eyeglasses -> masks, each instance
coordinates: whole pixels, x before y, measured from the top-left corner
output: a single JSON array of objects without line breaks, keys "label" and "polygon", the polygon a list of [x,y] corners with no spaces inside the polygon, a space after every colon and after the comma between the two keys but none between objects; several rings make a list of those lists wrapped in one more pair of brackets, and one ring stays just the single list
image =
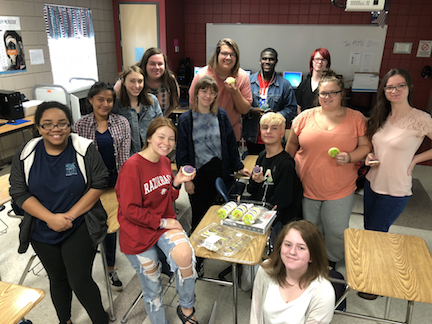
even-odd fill
[{"label": "eyeglasses", "polygon": [[327,62],[327,60],[323,58],[313,58],[313,61],[318,62],[316,63],[323,62]]},{"label": "eyeglasses", "polygon": [[233,58],[236,58],[237,56],[237,54],[235,53],[224,52],[220,52],[220,53],[223,57],[227,57],[229,56]]},{"label": "eyeglasses", "polygon": [[400,84],[394,87],[395,86],[388,86],[384,87],[384,91],[388,93],[394,92],[393,91],[395,88],[397,91],[401,91],[405,89],[407,85],[405,82],[404,84]]},{"label": "eyeglasses", "polygon": [[199,91],[205,95],[209,95],[215,98],[217,95],[217,93],[213,91],[210,91],[206,89],[200,89]]},{"label": "eyeglasses", "polygon": [[69,128],[70,126],[70,124],[66,123],[53,124],[51,123],[45,123],[47,124],[38,125],[43,129],[49,131],[53,130],[56,127],[61,130],[65,130]]},{"label": "eyeglasses", "polygon": [[341,93],[343,91],[341,90],[339,91],[323,92],[318,93],[319,97],[323,99],[325,99],[328,95],[331,98],[333,98],[337,96],[337,94]]}]

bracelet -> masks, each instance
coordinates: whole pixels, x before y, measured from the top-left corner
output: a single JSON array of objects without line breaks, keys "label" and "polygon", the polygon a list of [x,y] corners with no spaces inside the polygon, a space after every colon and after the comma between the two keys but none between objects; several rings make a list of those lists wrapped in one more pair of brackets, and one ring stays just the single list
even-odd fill
[{"label": "bracelet", "polygon": [[165,218],[161,218],[162,223],[159,228],[161,229],[165,229],[167,224],[167,220]]},{"label": "bracelet", "polygon": [[348,156],[349,154],[349,159],[348,163],[351,163],[351,157],[350,153],[347,152]]},{"label": "bracelet", "polygon": [[181,184],[182,186],[181,182],[178,186],[174,186],[174,180],[172,183],[172,187],[176,190],[182,189],[181,188]]}]

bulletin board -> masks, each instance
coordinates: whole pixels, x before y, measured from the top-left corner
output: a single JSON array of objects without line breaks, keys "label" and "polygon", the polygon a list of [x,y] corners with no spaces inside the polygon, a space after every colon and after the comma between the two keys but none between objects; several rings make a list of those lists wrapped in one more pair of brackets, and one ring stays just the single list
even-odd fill
[{"label": "bulletin board", "polygon": [[279,62],[276,67],[276,72],[289,71],[298,71],[303,72],[303,79],[309,72],[309,62],[311,54],[316,48],[323,47],[329,50],[331,57],[331,68],[338,74],[342,74],[346,83],[353,80],[354,72],[375,72],[379,74],[387,31],[387,26],[382,27],[365,25],[278,25],[256,24],[216,24],[208,23],[206,30],[206,48],[207,62],[212,55],[219,40],[227,37],[233,39],[238,45],[240,49],[240,64],[243,69],[250,70],[254,73],[260,69],[260,52],[267,47],[273,47],[278,53]]}]

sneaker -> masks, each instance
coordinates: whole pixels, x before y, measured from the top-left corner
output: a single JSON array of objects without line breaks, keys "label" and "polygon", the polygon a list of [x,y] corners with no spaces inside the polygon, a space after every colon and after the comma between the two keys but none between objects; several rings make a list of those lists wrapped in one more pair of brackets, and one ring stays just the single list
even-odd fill
[{"label": "sneaker", "polygon": [[361,292],[358,292],[357,295],[362,298],[368,300],[373,300],[377,299],[378,295]]},{"label": "sneaker", "polygon": [[123,290],[123,286],[122,282],[118,278],[116,270],[114,270],[109,272],[109,277],[111,281],[111,286],[112,290],[118,291],[122,291]]}]

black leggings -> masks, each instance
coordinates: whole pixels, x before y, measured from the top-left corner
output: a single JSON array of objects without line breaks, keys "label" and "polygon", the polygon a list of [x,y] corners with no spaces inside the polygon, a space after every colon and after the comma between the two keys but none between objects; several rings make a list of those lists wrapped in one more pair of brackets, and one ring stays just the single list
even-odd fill
[{"label": "black leggings", "polygon": [[32,246],[40,259],[48,274],[50,283],[51,298],[55,307],[60,323],[64,323],[71,318],[71,312],[72,290],[89,315],[93,323],[101,324],[105,324],[109,323],[109,317],[103,307],[99,289],[92,277],[92,267],[96,252],[95,248],[88,232],[85,220],[73,234],[63,241],[57,244],[51,245],[39,242],[32,241]]},{"label": "black leggings", "polygon": [[189,195],[192,211],[192,231],[196,228],[208,209],[213,203],[215,199],[217,192],[215,186],[215,182],[216,178],[221,176],[222,161],[218,158],[214,157],[213,159],[199,169],[197,171],[196,176],[193,181],[195,185],[194,195]]}]

